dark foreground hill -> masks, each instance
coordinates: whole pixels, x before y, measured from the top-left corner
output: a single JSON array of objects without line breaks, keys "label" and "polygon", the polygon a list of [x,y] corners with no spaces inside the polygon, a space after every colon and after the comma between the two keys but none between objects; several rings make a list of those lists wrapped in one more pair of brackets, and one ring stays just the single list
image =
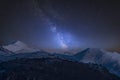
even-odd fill
[{"label": "dark foreground hill", "polygon": [[109,73],[106,69],[101,66],[93,64],[88,64],[73,62],[59,59],[55,58],[44,58],[40,59],[18,59],[6,62],[4,62],[0,63],[0,80],[120,80],[120,78],[119,78],[114,75]]}]

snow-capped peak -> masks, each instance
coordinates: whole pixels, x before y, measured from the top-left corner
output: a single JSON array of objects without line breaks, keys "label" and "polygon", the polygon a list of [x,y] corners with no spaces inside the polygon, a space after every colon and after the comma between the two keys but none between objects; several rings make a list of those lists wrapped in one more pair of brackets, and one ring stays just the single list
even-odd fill
[{"label": "snow-capped peak", "polygon": [[20,41],[16,41],[15,43],[3,46],[2,45],[3,48],[15,53],[20,53],[33,52],[39,51],[39,49],[35,48],[32,47],[27,45],[24,43]]},{"label": "snow-capped peak", "polygon": [[107,68],[110,72],[115,74],[119,76],[120,76],[120,53],[115,52],[111,52],[101,49],[90,49],[90,48],[85,50],[81,52],[80,52],[73,56],[75,60],[76,59],[78,61],[86,63],[92,63],[101,65]]}]

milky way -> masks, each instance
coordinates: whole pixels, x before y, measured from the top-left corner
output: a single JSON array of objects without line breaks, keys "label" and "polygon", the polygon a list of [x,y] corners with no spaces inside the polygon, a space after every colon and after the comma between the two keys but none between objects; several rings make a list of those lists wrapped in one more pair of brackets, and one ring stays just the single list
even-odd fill
[{"label": "milky way", "polygon": [[[56,40],[56,45],[60,46],[62,50],[63,49],[66,50],[70,48],[72,48],[70,47],[74,45],[70,43],[74,42],[72,40],[72,38],[70,34],[68,34],[64,33],[66,32],[60,32],[57,27],[60,27],[56,25],[58,24],[55,24],[55,21],[54,23],[48,15],[46,15],[46,11],[45,13],[44,8],[39,7],[37,3],[37,2],[34,1],[35,8],[37,11],[39,15],[42,19],[44,23],[48,26],[49,26],[50,31],[54,34],[55,42]],[[52,6],[48,6],[47,4],[48,8],[50,8],[46,10],[50,10],[49,9],[51,10],[53,12],[55,11],[51,8],[50,7]],[[53,14],[53,18],[59,18],[55,15],[57,14],[55,13],[51,13]]]},{"label": "milky way", "polygon": [[65,43],[64,38],[60,33],[59,31],[58,33],[56,27],[51,27],[53,33],[54,32],[56,35],[57,40],[63,49],[67,49],[68,47],[69,46]]},{"label": "milky way", "polygon": [[19,40],[28,44],[34,45],[39,47],[43,49],[69,49],[74,48],[72,49],[81,48],[119,48],[120,46],[120,35],[119,37],[120,31],[120,5],[119,1],[114,1],[96,0],[1,0],[0,5],[0,11],[1,9],[0,18],[0,44],[8,44],[12,42],[13,41]]}]

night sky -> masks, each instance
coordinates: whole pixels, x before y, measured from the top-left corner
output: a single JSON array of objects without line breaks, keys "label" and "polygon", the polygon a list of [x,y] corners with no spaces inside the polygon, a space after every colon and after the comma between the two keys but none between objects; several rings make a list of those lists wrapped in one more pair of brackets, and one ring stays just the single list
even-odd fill
[{"label": "night sky", "polygon": [[9,43],[13,41],[19,40],[24,42],[28,44],[34,45],[42,48],[49,49],[69,49],[86,48],[90,47],[91,48],[119,48],[120,46],[120,4],[119,0],[0,0],[0,43],[1,45]]}]

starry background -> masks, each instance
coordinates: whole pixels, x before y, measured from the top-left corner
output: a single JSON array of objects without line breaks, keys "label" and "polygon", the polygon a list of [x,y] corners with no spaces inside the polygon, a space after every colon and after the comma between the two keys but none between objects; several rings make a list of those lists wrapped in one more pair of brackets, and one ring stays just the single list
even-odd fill
[{"label": "starry background", "polygon": [[[51,28],[52,26],[52,29],[57,28],[57,31],[63,35],[64,36],[68,36],[64,38],[69,46],[73,48],[86,48],[90,47],[95,48],[119,48],[120,46],[120,4],[119,0],[113,0],[115,1],[107,0],[0,0],[0,43],[1,45],[10,43],[11,42],[17,40],[19,40],[32,45],[38,46],[42,48],[55,48],[59,45],[55,39],[56,37],[56,33],[52,32]],[[68,38],[69,34],[72,37]]]}]

